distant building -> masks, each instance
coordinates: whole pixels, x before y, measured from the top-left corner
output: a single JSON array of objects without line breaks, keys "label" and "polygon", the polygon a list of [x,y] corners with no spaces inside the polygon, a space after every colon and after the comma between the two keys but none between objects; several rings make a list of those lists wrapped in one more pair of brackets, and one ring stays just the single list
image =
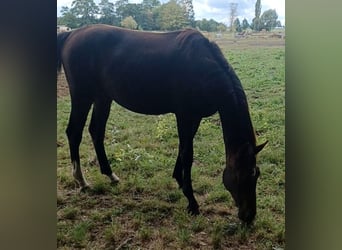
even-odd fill
[{"label": "distant building", "polygon": [[68,27],[63,25],[57,25],[57,33],[62,32],[70,31],[72,29]]}]

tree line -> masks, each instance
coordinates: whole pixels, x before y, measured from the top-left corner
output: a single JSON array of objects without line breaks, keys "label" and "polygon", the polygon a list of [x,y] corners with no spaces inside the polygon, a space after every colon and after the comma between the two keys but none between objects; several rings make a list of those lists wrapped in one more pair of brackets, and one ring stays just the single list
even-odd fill
[{"label": "tree line", "polygon": [[57,25],[65,25],[71,28],[78,28],[86,25],[99,23],[119,26],[132,29],[151,30],[175,30],[190,27],[199,27],[203,30],[208,31],[217,31],[226,28],[225,24],[216,22],[213,19],[209,20],[204,19],[195,21],[193,5],[191,0],[172,0],[163,4],[158,0],[143,0],[142,3],[129,3],[128,0],[118,0],[114,2],[107,0],[101,0],[98,5],[92,0],[74,0],[71,5],[71,9],[65,6],[61,7],[61,17],[57,18]]},{"label": "tree line", "polygon": [[245,17],[241,23],[238,17],[237,19],[236,16],[238,3],[230,3],[230,30],[240,32],[244,30],[250,29],[256,31],[266,30],[269,31],[276,27],[282,27],[281,23],[278,19],[278,16],[275,9],[271,9],[264,11],[262,15],[261,14],[261,0],[256,0],[255,7],[255,16],[253,19],[251,24],[250,25]]},{"label": "tree line", "polygon": [[[87,25],[99,23],[119,26],[131,29],[150,30],[176,30],[188,27],[197,28],[203,31],[214,32],[223,31],[227,30],[227,26],[212,19],[195,20],[195,15],[193,7],[192,0],[171,0],[163,4],[158,0],[144,0],[140,3],[129,3],[128,0],[101,0],[98,5],[92,0],[74,0],[70,8],[64,5],[61,9],[61,16],[57,18],[57,24],[67,26],[71,28],[78,28]],[[239,18],[234,18],[234,30],[240,32],[249,28],[258,31],[264,29],[269,30],[281,24],[277,19],[278,17],[274,9],[266,11],[260,16],[261,10],[261,5],[260,0],[256,1],[256,16],[250,25],[245,18],[241,24]]]},{"label": "tree line", "polygon": [[236,18],[233,23],[233,29],[238,32],[242,32],[244,30],[250,29],[256,31],[266,30],[269,31],[276,27],[282,27],[281,23],[278,19],[278,16],[275,10],[270,9],[264,12],[263,13],[260,17],[254,18],[251,24],[250,25],[245,17],[242,22],[242,24],[239,19],[240,18]]}]

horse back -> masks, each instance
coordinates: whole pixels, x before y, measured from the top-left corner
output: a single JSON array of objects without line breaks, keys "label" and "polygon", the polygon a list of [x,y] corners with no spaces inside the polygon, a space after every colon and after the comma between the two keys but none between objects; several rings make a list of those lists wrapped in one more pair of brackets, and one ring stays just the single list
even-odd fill
[{"label": "horse back", "polygon": [[64,66],[68,79],[71,92],[85,92],[89,95],[106,95],[128,109],[138,112],[156,114],[162,113],[175,112],[180,108],[192,105],[194,109],[203,110],[203,107],[196,107],[202,103],[206,103],[207,96],[211,93],[210,98],[214,100],[212,94],[220,91],[215,84],[208,85],[208,81],[217,71],[219,66],[210,49],[210,42],[201,34],[194,30],[188,30],[164,33],[133,31],[105,25],[94,25],[74,31],[69,37],[63,49],[62,55]]}]

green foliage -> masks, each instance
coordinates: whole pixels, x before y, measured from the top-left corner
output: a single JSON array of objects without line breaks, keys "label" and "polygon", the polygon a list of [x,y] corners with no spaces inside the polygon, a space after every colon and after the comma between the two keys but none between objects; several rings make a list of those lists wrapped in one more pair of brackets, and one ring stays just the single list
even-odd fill
[{"label": "green foliage", "polygon": [[256,31],[260,31],[264,29],[268,31],[272,30],[275,27],[281,26],[281,22],[277,20],[278,18],[276,11],[271,9],[267,10],[260,16],[261,12],[261,0],[257,0],[255,6],[255,17],[253,18],[251,28]]},{"label": "green foliage", "polygon": [[65,6],[63,6],[61,11],[62,15],[62,16],[57,18],[57,24],[60,25],[64,25],[73,29],[78,27],[79,26],[78,21],[78,19],[75,14],[71,12],[69,8]]},{"label": "green foliage", "polygon": [[242,31],[242,28],[239,18],[236,18],[234,22],[234,25],[235,31],[240,32]]},{"label": "green foliage", "polygon": [[99,23],[108,24],[112,25],[115,24],[116,24],[116,20],[114,4],[108,0],[101,0],[101,2],[99,4],[99,15],[100,13]]},{"label": "green foliage", "polygon": [[261,0],[256,0],[255,7],[255,17],[258,18],[260,17],[262,5],[261,7]]},{"label": "green foliage", "polygon": [[278,25],[279,25],[277,20],[278,18],[278,14],[277,16],[276,10],[272,9],[268,9],[270,10],[265,11],[262,15],[260,19],[261,24],[262,28],[267,30],[268,31],[272,30],[272,29]]},{"label": "green foliage", "polygon": [[121,21],[121,26],[128,29],[137,29],[138,25],[136,21],[134,20],[132,16],[129,16],[127,17]]},{"label": "green foliage", "polygon": [[168,31],[177,30],[185,27],[188,25],[188,21],[186,17],[186,13],[184,8],[180,5],[178,4],[176,0],[170,0],[169,2],[164,4],[159,7],[157,14],[157,20],[161,31],[162,30]]},{"label": "green foliage", "polygon": [[95,4],[94,0],[74,0],[72,3],[72,8],[70,9],[71,13],[78,17],[79,21],[79,26],[87,25],[91,24],[96,23],[96,19],[95,15],[98,14],[99,10],[98,6]]},{"label": "green foliage", "polygon": [[261,0],[257,0],[255,4],[255,16],[252,21],[252,25],[251,26],[253,30],[260,31],[262,29],[261,26],[260,18],[261,10]]},{"label": "green foliage", "polygon": [[180,0],[180,2],[181,6],[185,9],[185,13],[188,23],[190,27],[195,27],[195,15],[192,0]]},{"label": "green foliage", "polygon": [[162,141],[167,141],[169,138],[178,136],[177,135],[176,124],[176,122],[173,116],[173,115],[160,115],[162,116],[158,116],[157,124],[155,134],[156,138],[157,138]]},{"label": "green foliage", "polygon": [[218,32],[218,31],[222,32],[226,30],[227,30],[227,28],[225,24],[216,22],[216,21],[212,19],[208,20],[204,18],[204,19],[196,21],[196,27],[198,27],[201,31],[214,32]]},{"label": "green foliage", "polygon": [[89,222],[82,222],[80,223],[75,225],[71,231],[70,235],[71,241],[73,241],[76,247],[84,247],[86,242],[87,233],[91,225]]},{"label": "green foliage", "polygon": [[246,18],[244,18],[242,22],[242,30],[246,30],[246,29],[250,28],[250,26]]},{"label": "green foliage", "polygon": [[[192,0],[171,0],[162,4],[159,0],[143,0],[142,3],[131,3],[127,0],[120,0],[113,2],[110,0],[101,0],[98,5],[92,0],[74,0],[70,9],[63,5],[61,11],[61,16],[57,18],[57,25],[64,25],[73,29],[86,25],[98,23],[127,27],[131,29],[150,30],[175,30],[190,27],[197,28],[203,31],[212,32],[222,32],[227,30],[227,26],[212,19],[195,20],[195,15],[193,7]],[[264,28],[268,30],[274,27],[282,25],[277,19],[274,25],[274,16],[267,12],[263,14],[262,20],[258,11],[258,16],[253,19],[252,28],[259,31]],[[234,19],[234,26],[238,32],[246,29],[250,26],[245,18],[241,24],[239,19]],[[129,17],[133,18],[137,25],[131,20],[127,21]],[[260,9],[261,12],[260,0],[258,0]]]}]

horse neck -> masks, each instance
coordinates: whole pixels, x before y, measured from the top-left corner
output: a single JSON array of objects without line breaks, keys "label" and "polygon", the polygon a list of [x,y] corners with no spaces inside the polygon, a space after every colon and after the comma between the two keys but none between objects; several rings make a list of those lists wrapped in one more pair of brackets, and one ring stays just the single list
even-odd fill
[{"label": "horse neck", "polygon": [[247,143],[250,143],[255,146],[256,141],[254,131],[251,120],[247,102],[243,92],[243,96],[237,101],[236,99],[229,102],[223,105],[219,112],[222,125],[223,134],[226,152],[226,156],[236,153],[241,146]]}]

